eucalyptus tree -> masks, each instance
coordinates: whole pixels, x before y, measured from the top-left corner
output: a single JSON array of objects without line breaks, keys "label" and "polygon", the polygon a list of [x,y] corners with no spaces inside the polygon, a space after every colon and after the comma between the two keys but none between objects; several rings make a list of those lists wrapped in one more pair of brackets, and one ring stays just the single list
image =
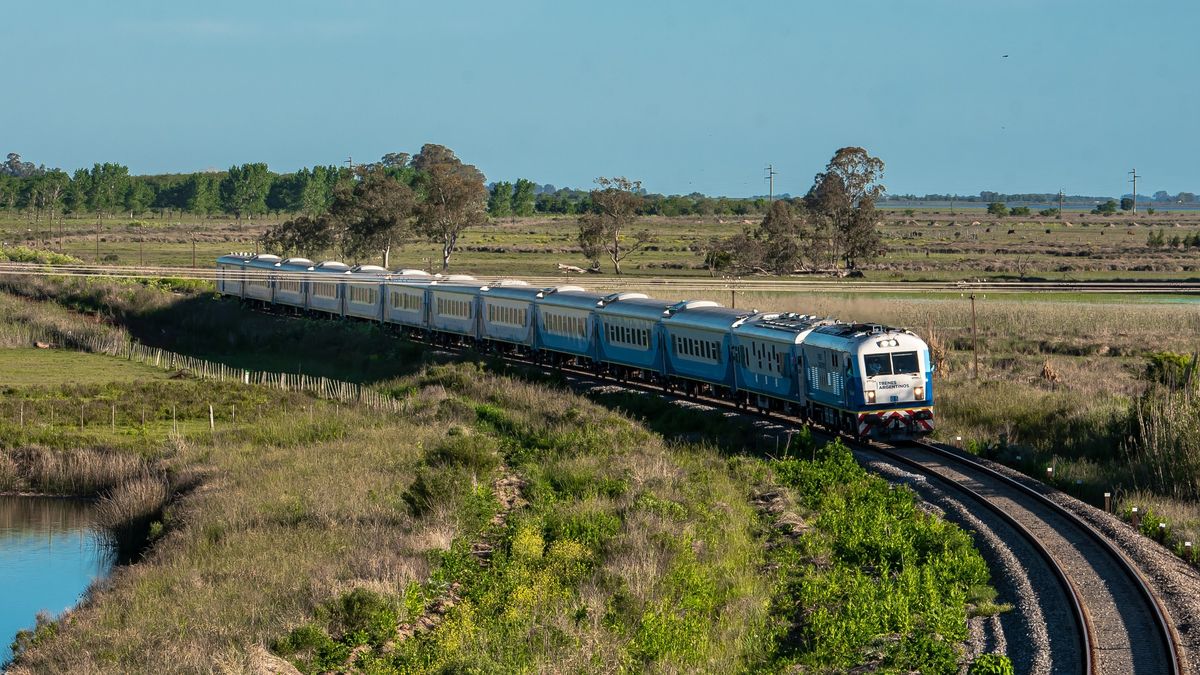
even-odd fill
[{"label": "eucalyptus tree", "polygon": [[631,254],[647,245],[653,238],[647,229],[642,229],[627,237],[626,232],[633,224],[643,201],[640,182],[621,177],[606,178],[602,177],[595,179],[598,187],[590,192],[590,209],[579,218],[578,240],[584,254],[597,266],[602,255],[607,256],[612,263],[615,274],[621,275],[621,262]]},{"label": "eucalyptus tree", "polygon": [[417,172],[416,182],[419,198],[416,209],[416,229],[418,233],[442,246],[442,269],[446,270],[459,238],[466,229],[483,225],[488,222],[486,207],[488,195],[482,172],[472,165],[462,163],[448,147],[427,143],[413,159],[411,165]]},{"label": "eucalyptus tree", "polygon": [[877,230],[876,200],[884,195],[885,187],[879,182],[883,175],[884,163],[859,147],[846,147],[838,149],[823,172],[817,174],[805,201],[811,215],[810,222],[820,243],[828,249],[824,252],[835,269],[840,263],[850,270],[882,253],[884,249],[881,237]]}]

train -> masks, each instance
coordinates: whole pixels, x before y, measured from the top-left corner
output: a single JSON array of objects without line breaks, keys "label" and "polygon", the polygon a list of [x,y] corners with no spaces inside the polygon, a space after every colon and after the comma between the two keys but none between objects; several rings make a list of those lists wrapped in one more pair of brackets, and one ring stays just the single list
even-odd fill
[{"label": "train", "polygon": [[908,329],[791,312],[766,312],[724,306],[707,300],[666,301],[635,292],[597,293],[575,285],[539,287],[514,278],[485,282],[468,275],[440,275],[416,269],[397,269],[263,254],[233,253],[217,258],[216,292],[283,311],[376,322],[433,344],[455,345],[529,359],[548,366],[584,368],[598,375],[651,384],[687,395],[720,398],[747,409],[797,416],[828,429],[861,439],[914,440],[934,430],[933,364],[927,343]]}]

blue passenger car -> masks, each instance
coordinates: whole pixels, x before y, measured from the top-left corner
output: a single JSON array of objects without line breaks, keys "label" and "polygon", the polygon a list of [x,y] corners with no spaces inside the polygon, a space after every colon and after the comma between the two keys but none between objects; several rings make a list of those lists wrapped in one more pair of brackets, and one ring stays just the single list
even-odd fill
[{"label": "blue passenger car", "polygon": [[393,273],[384,287],[385,296],[384,320],[404,327],[410,331],[426,328],[426,287],[434,278],[424,270],[408,269],[400,269]]},{"label": "blue passenger car", "polygon": [[553,361],[560,357],[583,358],[590,362],[598,359],[595,310],[604,298],[603,294],[588,292],[577,286],[560,286],[544,290],[536,301],[537,313],[537,348],[550,355]]},{"label": "blue passenger car", "polygon": [[244,271],[245,263],[254,256],[250,253],[232,253],[219,257],[217,261],[217,293],[244,298]]},{"label": "blue passenger car", "polygon": [[731,351],[731,329],[755,313],[750,311],[724,307],[712,301],[686,301],[674,304],[667,308],[661,322],[666,355],[667,373],[673,382],[680,384],[690,391],[697,389],[697,383],[719,394],[731,393],[735,387]]},{"label": "blue passenger car", "polygon": [[307,282],[305,278],[314,265],[313,261],[306,258],[288,258],[276,264],[275,295],[275,303],[303,309],[307,306]]},{"label": "blue passenger car", "polygon": [[246,262],[244,268],[246,278],[243,297],[260,301],[266,303],[274,303],[274,280],[277,264],[282,260],[278,256],[267,254],[252,255]]},{"label": "blue passenger car", "polygon": [[595,313],[598,324],[599,350],[601,360],[616,367],[618,373],[634,370],[657,377],[664,374],[664,364],[661,345],[660,322],[669,303],[659,299],[652,299],[643,294],[626,292],[613,294],[603,297]]},{"label": "blue passenger car", "polygon": [[543,290],[529,285],[525,281],[503,280],[479,288],[481,339],[489,346],[502,349],[508,349],[514,346],[526,349],[533,349],[535,345],[535,316],[534,303]]},{"label": "blue passenger car", "polygon": [[426,286],[426,302],[428,306],[427,321],[427,328],[437,334],[473,338],[478,338],[478,299],[480,284],[472,277],[465,275],[453,275],[437,278]]},{"label": "blue passenger car", "polygon": [[344,283],[344,300],[345,315],[375,321],[383,321],[383,305],[381,291],[389,273],[385,268],[373,265],[359,265],[350,269]]},{"label": "blue passenger car", "polygon": [[801,365],[801,347],[805,339],[815,327],[830,324],[831,320],[793,313],[772,313],[756,315],[733,327],[733,353],[735,364],[736,387],[743,396],[742,400],[764,410],[790,410],[804,400],[804,375]]},{"label": "blue passenger car", "polygon": [[350,266],[337,261],[324,261],[314,266],[308,290],[308,310],[342,316],[344,312],[342,286],[343,279],[350,272]]}]

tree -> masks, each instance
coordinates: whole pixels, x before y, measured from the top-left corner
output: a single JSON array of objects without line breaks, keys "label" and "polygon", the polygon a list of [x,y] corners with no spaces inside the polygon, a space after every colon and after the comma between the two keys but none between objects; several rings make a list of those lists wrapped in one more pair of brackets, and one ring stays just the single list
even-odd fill
[{"label": "tree", "polygon": [[299,210],[311,216],[323,213],[330,209],[334,201],[339,175],[338,167],[314,166],[311,171],[306,171],[299,187],[298,204]]},{"label": "tree", "polygon": [[1013,216],[1031,216],[1031,211],[1030,207],[1026,206],[1018,206],[1010,208],[1009,214]]},{"label": "tree", "polygon": [[880,182],[885,164],[860,147],[845,147],[838,150],[827,165],[825,171],[816,175],[813,186],[804,199],[811,213],[811,236],[821,237],[820,244],[827,248],[828,259],[835,269],[839,261],[849,270],[855,269],[859,263],[874,258],[884,250],[882,240],[877,230],[877,218],[874,205],[876,200],[884,194],[885,188]]},{"label": "tree", "polygon": [[0,174],[11,176],[17,178],[24,178],[32,176],[40,171],[44,171],[44,167],[40,169],[31,162],[23,162],[19,153],[11,152],[7,154],[5,163],[0,166]]},{"label": "tree", "polygon": [[535,211],[537,185],[531,181],[523,178],[516,181],[512,197],[512,213],[517,216],[524,217],[532,216]]},{"label": "tree", "polygon": [[987,214],[1002,218],[1008,215],[1008,208],[1003,202],[990,202],[987,208]]},{"label": "tree", "polygon": [[250,163],[231,167],[219,186],[221,203],[226,212],[235,214],[240,224],[242,217],[266,212],[266,198],[271,186],[272,177],[265,163]]},{"label": "tree", "polygon": [[643,199],[641,195],[641,182],[621,177],[608,178],[600,177],[595,180],[599,188],[590,192],[591,209],[580,217],[579,242],[584,254],[598,266],[600,255],[607,255],[613,265],[615,274],[621,275],[621,262],[631,254],[640,249],[652,240],[650,233],[644,229],[634,233],[631,243],[623,238],[624,231],[633,223]]},{"label": "tree", "polygon": [[1105,215],[1111,215],[1116,213],[1118,206],[1116,201],[1109,199],[1104,203],[1097,206],[1092,210],[1092,214]]},{"label": "tree", "polygon": [[98,218],[102,219],[104,214],[113,212],[119,207],[124,208],[124,197],[128,189],[130,179],[127,167],[119,164],[106,162],[102,164],[95,164],[88,175],[87,186],[87,204],[90,209],[98,214]]},{"label": "tree", "polygon": [[155,197],[155,192],[147,181],[140,179],[135,179],[130,182],[123,198],[123,208],[131,213],[131,218],[135,215],[145,212],[153,202]]},{"label": "tree", "polygon": [[263,234],[260,240],[265,249],[284,255],[296,254],[313,257],[331,248],[337,239],[337,235],[331,220],[326,216],[311,217],[307,215],[302,215],[294,219],[276,225]]},{"label": "tree", "polygon": [[493,187],[490,194],[488,202],[488,212],[491,217],[496,218],[506,217],[512,214],[513,198],[513,186],[512,182],[502,181],[496,183]]},{"label": "tree", "polygon": [[484,183],[484,176],[476,167],[461,162],[450,149],[434,144],[425,144],[412,161],[412,166],[418,173],[417,184],[420,197],[418,202],[416,228],[419,233],[442,245],[442,269],[446,270],[459,237],[464,230],[487,223],[486,204],[488,193]]},{"label": "tree", "polygon": [[207,216],[217,212],[220,207],[220,197],[219,188],[221,180],[218,173],[196,173],[189,176],[182,189],[186,211],[196,214]]},{"label": "tree", "polygon": [[[775,274],[789,274],[796,269],[800,261],[800,253],[799,236],[801,232],[802,222],[788,202],[784,200],[775,200],[770,206],[766,215],[754,235],[755,239],[762,243],[759,253],[761,267]],[[746,259],[748,251],[740,251],[740,257]]]},{"label": "tree", "polygon": [[350,185],[343,185],[338,188],[328,215],[336,231],[341,230],[341,251],[346,258],[359,259],[376,252],[382,253],[384,264],[389,264],[391,247],[406,233],[414,209],[415,194],[408,185],[389,175],[384,169],[362,171],[361,179]]},{"label": "tree", "polygon": [[1132,197],[1122,197],[1120,201],[1119,208],[1123,211],[1130,211],[1133,207],[1134,202]]},{"label": "tree", "polygon": [[410,154],[401,152],[386,153],[381,159],[380,163],[384,168],[391,169],[402,169],[408,166],[410,159]]}]

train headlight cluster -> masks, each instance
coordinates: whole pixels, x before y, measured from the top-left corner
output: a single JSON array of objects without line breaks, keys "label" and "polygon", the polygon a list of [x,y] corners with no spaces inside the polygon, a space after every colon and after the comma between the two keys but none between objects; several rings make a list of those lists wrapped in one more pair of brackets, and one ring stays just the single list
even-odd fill
[{"label": "train headlight cluster", "polygon": [[872,390],[865,391],[866,403],[875,403],[876,399],[876,391]]},{"label": "train headlight cluster", "polygon": [[923,400],[925,397],[925,391],[923,386],[918,386],[913,388],[914,400]]}]

